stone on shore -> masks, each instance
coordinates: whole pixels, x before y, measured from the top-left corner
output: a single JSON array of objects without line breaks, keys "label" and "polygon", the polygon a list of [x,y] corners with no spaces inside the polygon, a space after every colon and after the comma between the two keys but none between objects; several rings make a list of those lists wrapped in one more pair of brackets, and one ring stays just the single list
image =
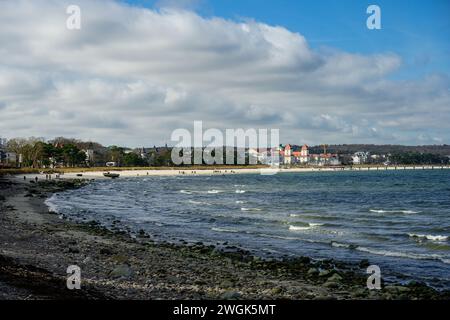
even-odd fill
[{"label": "stone on shore", "polygon": [[131,269],[128,265],[123,264],[116,267],[110,272],[110,276],[114,278],[128,278],[132,276],[133,274],[132,270]]},{"label": "stone on shore", "polygon": [[314,276],[319,275],[319,270],[316,268],[310,268],[307,272],[308,275],[310,276]]},{"label": "stone on shore", "polygon": [[235,291],[227,291],[221,295],[221,299],[226,300],[236,300],[240,298],[241,296],[241,294],[239,292]]}]

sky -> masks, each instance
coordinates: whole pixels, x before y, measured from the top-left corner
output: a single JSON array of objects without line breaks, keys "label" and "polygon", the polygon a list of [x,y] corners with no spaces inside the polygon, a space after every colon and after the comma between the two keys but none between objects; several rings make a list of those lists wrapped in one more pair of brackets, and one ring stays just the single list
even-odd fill
[{"label": "sky", "polygon": [[[0,0],[0,138],[35,136],[49,138],[64,136],[132,147],[171,144],[171,133],[177,128],[192,130],[194,121],[202,120],[205,129],[269,128],[280,129],[280,142],[293,144],[350,143],[401,144],[413,145],[450,143],[450,5],[450,0],[423,1],[287,0],[276,1],[236,0],[70,0]],[[73,3],[81,8],[81,30],[68,30],[66,8]],[[368,30],[366,8],[373,3],[381,8],[381,30]]]}]

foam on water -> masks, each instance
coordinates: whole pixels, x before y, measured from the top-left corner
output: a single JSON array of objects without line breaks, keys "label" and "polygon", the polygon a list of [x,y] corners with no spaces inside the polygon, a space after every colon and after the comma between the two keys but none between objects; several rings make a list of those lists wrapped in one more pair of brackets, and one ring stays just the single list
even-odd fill
[{"label": "foam on water", "polygon": [[313,227],[323,226],[325,224],[319,223],[309,223],[310,226]]},{"label": "foam on water", "polygon": [[312,229],[312,227],[311,226],[305,227],[290,225],[289,226],[289,230],[292,231],[304,231]]},{"label": "foam on water", "polygon": [[406,210],[379,210],[371,209],[368,211],[375,213],[396,213],[411,214],[415,214],[420,213],[420,211]]},{"label": "foam on water", "polygon": [[220,232],[237,233],[238,233],[241,231],[233,229],[222,228],[216,227],[214,227],[210,229],[213,231]]},{"label": "foam on water", "polygon": [[58,207],[54,202],[56,199],[56,194],[53,194],[52,196],[44,201],[45,204],[48,208],[50,212],[59,213],[58,208]]},{"label": "foam on water", "polygon": [[224,192],[223,190],[218,190],[214,189],[212,190],[208,190],[207,193],[210,194],[216,194]]},{"label": "foam on water", "polygon": [[448,263],[449,261],[443,257],[439,255],[435,254],[417,254],[401,252],[385,250],[382,250],[372,249],[365,247],[358,246],[354,248],[356,249],[356,250],[373,254],[378,255],[393,257],[407,258],[411,259],[420,260],[436,260],[440,261],[444,263]]},{"label": "foam on water", "polygon": [[409,237],[416,238],[426,239],[428,240],[440,242],[444,242],[449,240],[449,238],[448,236],[436,235],[432,235],[414,234],[411,233],[407,235],[411,236]]},{"label": "foam on water", "polygon": [[351,249],[356,249],[357,247],[357,246],[353,244],[341,243],[334,241],[332,241],[331,244],[332,247],[340,248]]},{"label": "foam on water", "polygon": [[211,205],[211,204],[207,202],[201,201],[188,200],[189,203],[197,205]]},{"label": "foam on water", "polygon": [[262,211],[262,209],[258,208],[251,208],[241,207],[241,209],[240,207],[241,211]]}]

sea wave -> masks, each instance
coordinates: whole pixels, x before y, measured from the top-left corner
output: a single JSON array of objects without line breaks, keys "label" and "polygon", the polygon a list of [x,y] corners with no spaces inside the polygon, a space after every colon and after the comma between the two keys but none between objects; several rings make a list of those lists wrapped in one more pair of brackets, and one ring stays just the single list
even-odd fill
[{"label": "sea wave", "polygon": [[411,214],[415,214],[420,213],[420,211],[404,210],[381,210],[371,209],[368,211],[375,213],[396,213]]},{"label": "sea wave", "polygon": [[324,220],[330,221],[335,220],[341,220],[345,219],[341,217],[341,218],[335,216],[319,215],[301,214],[289,214],[289,216],[295,218],[295,217],[299,217],[307,219]]},{"label": "sea wave", "polygon": [[323,225],[324,224],[316,223],[306,223],[305,226],[292,225],[289,225],[289,230],[294,231],[303,231],[312,229]]},{"label": "sea wave", "polygon": [[392,257],[396,257],[413,259],[418,260],[437,260],[442,262],[446,264],[450,263],[449,259],[446,259],[446,258],[436,254],[419,254],[400,252],[385,250],[379,250],[367,248],[365,247],[357,246],[355,249],[359,251],[366,252],[372,254]]},{"label": "sea wave", "polygon": [[44,203],[48,208],[49,212],[58,213],[59,213],[58,208],[58,206],[52,201],[55,201],[56,197],[56,196],[54,193],[52,196],[44,201]]},{"label": "sea wave", "polygon": [[215,227],[211,228],[212,231],[221,232],[234,233],[238,233],[241,231],[234,229],[230,229],[224,228]]},{"label": "sea wave", "polygon": [[289,230],[294,231],[303,231],[312,229],[312,227],[310,226],[306,227],[296,226],[290,225],[289,228]]},{"label": "sea wave", "polygon": [[241,211],[262,211],[262,209],[258,208],[249,208],[241,207],[241,209],[240,207]]},{"label": "sea wave", "polygon": [[207,194],[216,194],[226,192],[223,190],[219,190],[214,189],[205,191],[185,190],[181,190],[178,192],[185,194],[189,194],[189,195],[197,193],[197,194],[201,193],[202,194],[206,193]]},{"label": "sea wave", "polygon": [[408,233],[409,237],[416,238],[426,239],[428,240],[442,242],[450,240],[448,236],[436,235],[432,235],[416,234]]},{"label": "sea wave", "polygon": [[358,248],[357,247],[356,245],[352,244],[341,243],[334,241],[332,241],[331,244],[331,246],[339,248],[354,249]]},{"label": "sea wave", "polygon": [[434,254],[420,254],[400,252],[385,250],[378,250],[352,244],[342,243],[332,241],[331,246],[339,248],[342,248],[364,252],[376,255],[379,255],[391,257],[407,258],[417,260],[437,260],[442,262],[446,264],[450,264],[450,259],[447,258],[440,255]]},{"label": "sea wave", "polygon": [[273,235],[261,233],[259,233],[256,235],[263,237],[278,239],[285,240],[292,240],[299,241],[316,244],[329,244],[327,241],[321,240],[308,239],[304,238],[294,237],[287,236]]},{"label": "sea wave", "polygon": [[211,204],[207,202],[199,201],[189,200],[188,202],[192,204],[199,205],[211,205]]},{"label": "sea wave", "polygon": [[208,190],[207,193],[210,194],[216,194],[224,192],[223,190],[218,190],[214,189],[212,190]]},{"label": "sea wave", "polygon": [[309,223],[310,226],[313,227],[323,226],[325,224],[319,223]]},{"label": "sea wave", "polygon": [[239,189],[234,192],[240,194],[246,193],[246,191],[245,190],[241,190]]}]

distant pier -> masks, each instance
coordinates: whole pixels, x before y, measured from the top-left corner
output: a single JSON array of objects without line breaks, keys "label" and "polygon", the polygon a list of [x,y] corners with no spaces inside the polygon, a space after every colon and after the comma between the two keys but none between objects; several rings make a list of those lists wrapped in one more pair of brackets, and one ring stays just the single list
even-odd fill
[{"label": "distant pier", "polygon": [[399,165],[397,166],[347,166],[343,167],[335,168],[336,170],[357,171],[367,171],[376,170],[374,171],[383,170],[441,170],[450,169],[450,166],[438,165],[426,165],[406,166]]}]

